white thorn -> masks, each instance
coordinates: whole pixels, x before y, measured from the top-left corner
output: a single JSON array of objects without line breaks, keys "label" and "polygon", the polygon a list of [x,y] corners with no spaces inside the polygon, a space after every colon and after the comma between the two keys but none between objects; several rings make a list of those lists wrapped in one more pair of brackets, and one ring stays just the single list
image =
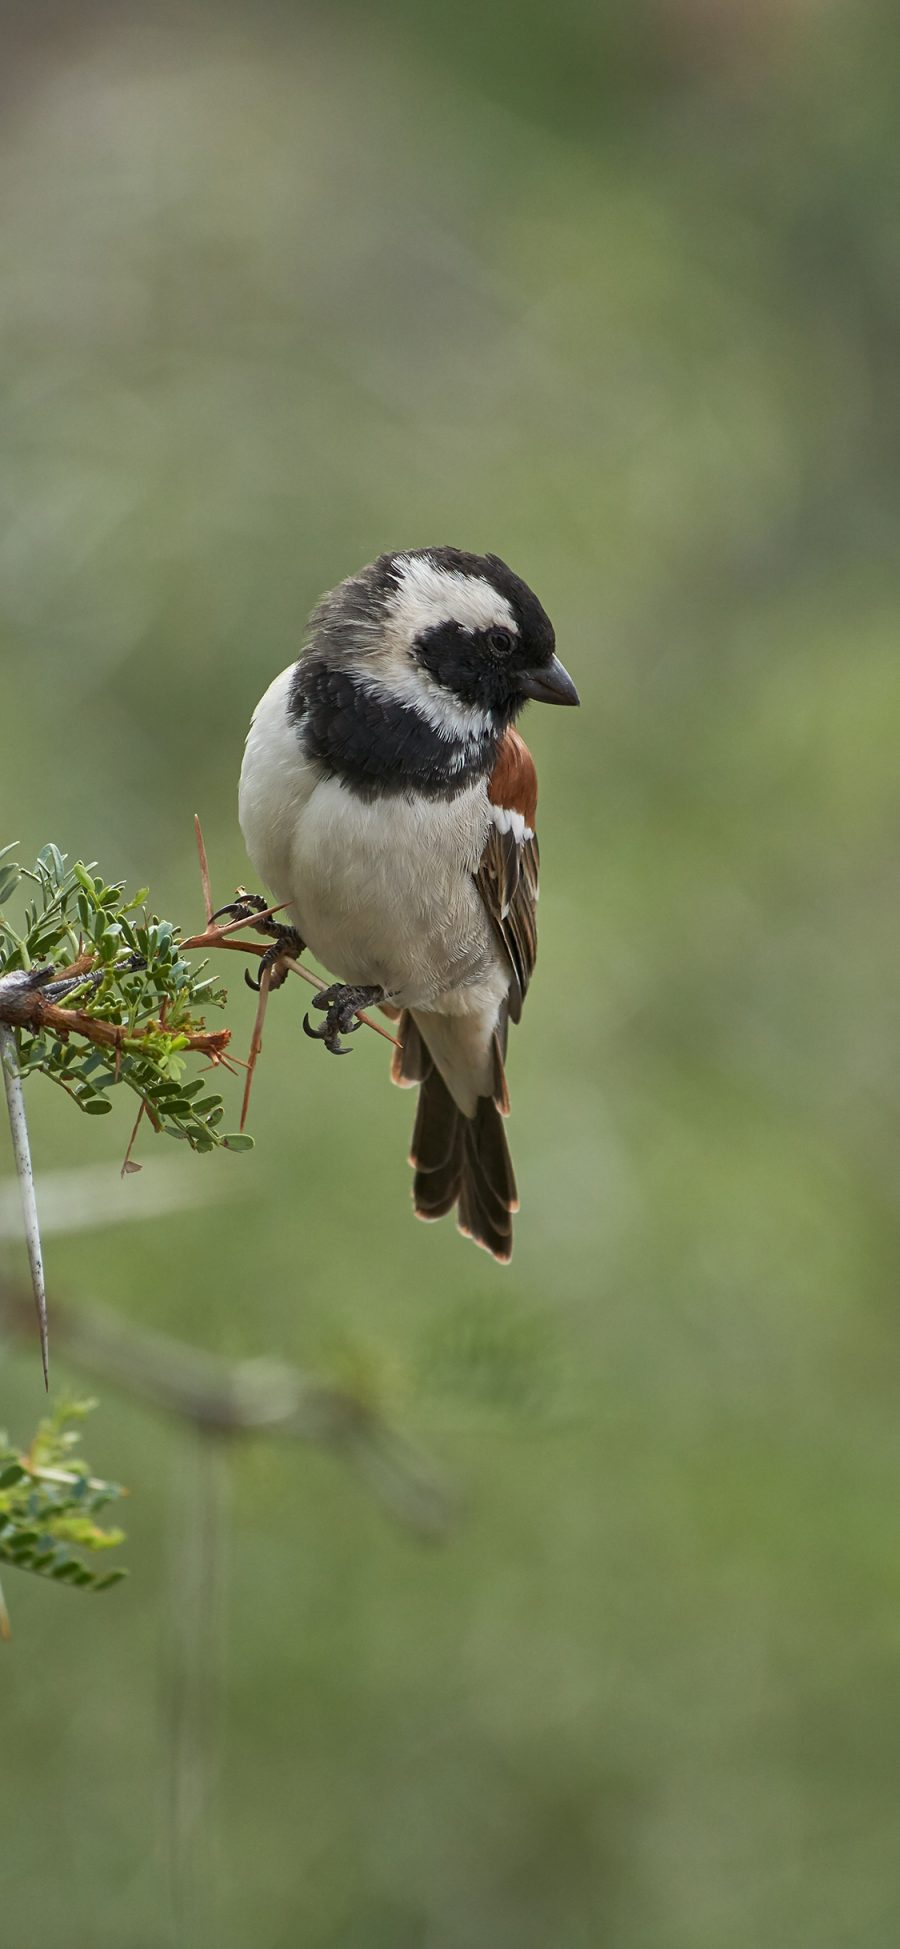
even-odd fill
[{"label": "white thorn", "polygon": [[0,1024],[0,1065],[3,1071],[14,1158],[21,1196],[25,1236],[39,1327],[45,1388],[49,1389],[48,1368],[48,1332],[47,1307],[40,1234],[23,1090],[14,1033],[9,1024]]}]

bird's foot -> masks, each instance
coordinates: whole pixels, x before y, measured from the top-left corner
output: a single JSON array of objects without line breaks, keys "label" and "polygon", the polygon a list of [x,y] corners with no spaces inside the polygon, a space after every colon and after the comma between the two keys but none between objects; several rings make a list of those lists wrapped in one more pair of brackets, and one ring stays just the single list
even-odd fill
[{"label": "bird's foot", "polygon": [[282,986],[290,972],[289,963],[291,959],[296,959],[303,951],[305,944],[295,929],[287,928],[280,931],[277,937],[261,956],[257,964],[257,975],[252,975],[249,969],[244,970],[244,982],[255,992],[259,992],[263,976],[266,971],[270,972],[269,987],[270,992]]},{"label": "bird's foot", "polygon": [[340,1035],[354,1033],[361,1025],[358,1018],[360,1010],[378,1004],[384,1000],[385,992],[381,985],[351,986],[336,983],[317,994],[313,1001],[313,1007],[326,1011],[326,1018],[322,1028],[313,1029],[306,1014],[303,1020],[303,1031],[312,1039],[321,1039],[332,1054],[352,1053],[341,1046]]},{"label": "bird's foot", "polygon": [[287,957],[297,958],[304,950],[305,944],[297,930],[283,922],[269,911],[270,905],[262,895],[250,893],[245,888],[238,888],[234,900],[217,910],[210,918],[210,924],[225,915],[235,921],[246,922],[259,932],[273,937],[273,943],[260,958],[257,978],[245,969],[244,980],[250,988],[258,992],[264,971],[270,970],[269,991],[282,986],[288,975]]},{"label": "bird's foot", "polygon": [[234,900],[222,906],[209,917],[209,925],[226,915],[234,922],[246,922],[257,931],[279,938],[294,931],[286,927],[271,911],[272,903],[262,895],[252,893],[238,886]]}]

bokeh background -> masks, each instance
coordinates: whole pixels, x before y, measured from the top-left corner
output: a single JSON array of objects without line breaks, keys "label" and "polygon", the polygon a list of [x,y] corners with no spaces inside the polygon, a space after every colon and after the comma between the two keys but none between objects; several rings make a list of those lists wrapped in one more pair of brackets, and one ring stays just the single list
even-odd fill
[{"label": "bokeh background", "polygon": [[[542,957],[510,1065],[522,1213],[513,1268],[505,1274],[453,1232],[411,1222],[405,1154],[412,1100],[388,1087],[385,1046],[362,1033],[351,1062],[333,1064],[301,1038],[299,984],[272,1003],[247,1156],[175,1157],[193,1205],[154,1216],[146,1176],[119,1181],[131,1101],[101,1125],[32,1086],[32,1136],[42,1171],[105,1167],[82,1228],[47,1237],[51,1290],[233,1357],[273,1355],[325,1376],[353,1375],[455,1483],[458,1511],[444,1544],[423,1548],[391,1524],[334,1458],[258,1441],[230,1457],[217,1645],[198,1646],[213,1715],[204,1781],[175,1784],[184,1533],[199,1458],[192,1438],[103,1383],[88,1443],[95,1466],[129,1484],[129,1582],[102,1599],[7,1576],[15,1640],[1,1651],[0,1908],[4,1944],[149,1949],[172,1942],[289,1949],[757,1949],[760,1943],[894,1949],[900,1930],[900,1657],[897,998],[900,767],[898,47],[894,11],[855,0],[496,1],[474,6],[6,4],[0,133],[2,833],[32,855],[47,838],[152,892],[157,909],[193,929],[202,918],[190,818],[201,812],[219,898],[248,876],[234,804],[243,735],[257,695],[295,653],[319,591],[384,548],[441,541],[503,554],[541,593],[584,701],[581,713],[529,713],[542,781]],[[5,1346],[1,1418],[24,1441],[41,1409],[38,1355]],[[190,1916],[175,1914],[172,1835],[194,1790],[204,1801]],[[230,1021],[241,1044],[254,1009],[229,958]]]}]

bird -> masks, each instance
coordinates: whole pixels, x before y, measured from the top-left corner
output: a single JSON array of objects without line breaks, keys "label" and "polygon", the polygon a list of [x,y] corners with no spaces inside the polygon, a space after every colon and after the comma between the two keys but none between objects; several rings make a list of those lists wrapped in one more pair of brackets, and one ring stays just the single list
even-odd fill
[{"label": "bird", "polygon": [[[240,776],[238,816],[252,867],[290,917],[257,922],[277,937],[261,959],[274,987],[285,974],[284,957],[307,948],[336,979],[312,1004],[326,1015],[321,1028],[303,1027],[335,1054],[349,1053],[341,1039],[359,1026],[359,1011],[378,1006],[395,1022],[394,1082],[419,1091],[410,1155],[415,1213],[427,1221],[456,1210],[458,1229],[502,1262],[510,1260],[517,1187],[503,1123],[509,1108],[505,1069],[508,1023],[518,1023],[535,963],[539,859],[536,830],[536,765],[515,723],[528,700],[572,707],[580,702],[574,683],[556,654],[554,629],[536,594],[500,557],[441,545],[385,553],[324,595],[313,612],[302,654],[269,685],[252,716]],[[268,903],[239,889],[240,899],[221,911],[249,919]]]}]

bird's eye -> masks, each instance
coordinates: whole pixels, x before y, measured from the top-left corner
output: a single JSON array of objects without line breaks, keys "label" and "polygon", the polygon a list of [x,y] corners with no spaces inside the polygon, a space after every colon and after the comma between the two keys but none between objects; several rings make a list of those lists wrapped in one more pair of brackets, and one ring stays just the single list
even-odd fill
[{"label": "bird's eye", "polygon": [[508,654],[513,646],[513,640],[510,631],[498,627],[490,629],[487,633],[487,644],[492,653],[499,656]]}]

